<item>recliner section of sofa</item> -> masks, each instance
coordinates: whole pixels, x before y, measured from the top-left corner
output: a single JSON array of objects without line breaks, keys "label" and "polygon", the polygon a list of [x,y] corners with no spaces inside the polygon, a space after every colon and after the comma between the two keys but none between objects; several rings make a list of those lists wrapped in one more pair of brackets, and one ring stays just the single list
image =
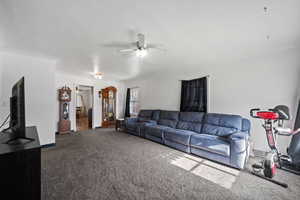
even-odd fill
[{"label": "recliner section of sofa", "polygon": [[159,119],[156,125],[154,124],[149,124],[145,125],[144,133],[145,137],[146,138],[163,144],[164,142],[164,133],[165,131],[174,129],[176,126],[178,121],[179,113],[178,111],[160,111]]},{"label": "recliner section of sofa", "polygon": [[137,118],[128,118],[125,122],[126,132],[136,135],[144,137],[151,140],[171,147],[179,150],[206,158],[240,169],[243,169],[249,155],[250,121],[237,115],[220,114],[210,113],[207,114],[198,112],[186,112],[155,110],[142,110]]},{"label": "recliner section of sofa", "polygon": [[[195,135],[192,136],[190,146],[191,144],[191,153],[201,156],[209,158],[237,168],[243,168],[248,154],[247,150],[248,140],[248,132],[243,132],[243,121],[245,124],[247,120],[237,115],[217,114],[208,113],[205,116],[202,129],[201,134]],[[239,135],[243,136],[242,138],[238,138]]]},{"label": "recliner section of sofa", "polygon": [[201,133],[203,117],[204,117],[204,113],[196,112],[180,112],[179,114],[179,118],[176,127],[176,129],[172,129],[166,130],[164,134],[165,144],[172,147],[188,153],[191,153],[190,146],[190,142],[191,136],[197,134]]},{"label": "recliner section of sofa", "polygon": [[159,114],[161,112],[158,110],[141,110],[137,118],[125,118],[125,131],[131,134],[144,137],[144,130],[145,125],[156,125],[159,118]]}]

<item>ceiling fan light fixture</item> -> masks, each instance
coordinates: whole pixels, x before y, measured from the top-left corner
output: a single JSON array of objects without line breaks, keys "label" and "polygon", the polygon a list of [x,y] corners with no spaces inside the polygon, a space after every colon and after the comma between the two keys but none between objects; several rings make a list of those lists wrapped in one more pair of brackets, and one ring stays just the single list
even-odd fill
[{"label": "ceiling fan light fixture", "polygon": [[141,58],[146,56],[147,54],[148,53],[146,49],[140,49],[136,51],[136,52],[137,57],[140,57]]},{"label": "ceiling fan light fixture", "polygon": [[97,79],[102,79],[103,74],[101,72],[97,72],[94,74],[94,78]]}]

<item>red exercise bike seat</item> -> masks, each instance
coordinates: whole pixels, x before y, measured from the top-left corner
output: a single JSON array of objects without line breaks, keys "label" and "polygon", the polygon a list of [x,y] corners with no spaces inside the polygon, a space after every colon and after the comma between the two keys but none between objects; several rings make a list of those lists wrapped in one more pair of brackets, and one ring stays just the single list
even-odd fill
[{"label": "red exercise bike seat", "polygon": [[279,119],[279,114],[275,112],[267,111],[261,111],[256,113],[257,117],[264,119],[276,120]]}]

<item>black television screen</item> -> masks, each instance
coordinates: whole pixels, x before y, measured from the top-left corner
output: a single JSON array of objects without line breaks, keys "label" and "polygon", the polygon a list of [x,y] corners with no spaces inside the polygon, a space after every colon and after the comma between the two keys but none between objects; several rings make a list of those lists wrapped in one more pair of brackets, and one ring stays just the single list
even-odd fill
[{"label": "black television screen", "polygon": [[25,88],[24,77],[23,77],[13,86],[12,91],[12,96],[10,99],[10,126],[11,130],[16,138],[25,138],[26,127],[25,120]]}]

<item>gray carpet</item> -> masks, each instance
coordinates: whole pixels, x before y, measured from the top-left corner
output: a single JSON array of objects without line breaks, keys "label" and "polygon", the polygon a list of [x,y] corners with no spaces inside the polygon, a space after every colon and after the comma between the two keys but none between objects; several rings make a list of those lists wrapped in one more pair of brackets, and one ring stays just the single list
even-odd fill
[{"label": "gray carpet", "polygon": [[112,129],[97,129],[97,130],[81,132],[70,135],[57,136],[55,147],[44,149],[42,153],[42,200],[49,200],[119,200],[134,199],[138,200],[149,199],[179,200],[190,199],[260,199],[300,199],[300,177],[281,171],[277,174],[276,179],[287,182],[290,188],[286,189],[254,176],[245,171],[240,171],[194,156],[189,155],[162,145],[137,137],[120,132],[116,132]]}]

